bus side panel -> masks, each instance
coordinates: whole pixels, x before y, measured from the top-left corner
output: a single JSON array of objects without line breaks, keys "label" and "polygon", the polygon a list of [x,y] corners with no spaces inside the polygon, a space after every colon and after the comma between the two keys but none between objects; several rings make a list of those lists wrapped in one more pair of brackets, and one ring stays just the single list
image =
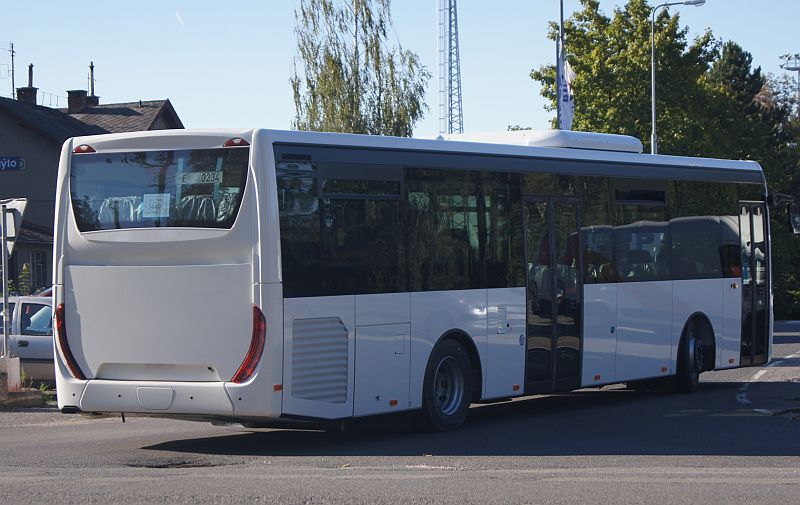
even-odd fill
[{"label": "bus side panel", "polygon": [[581,383],[584,387],[614,382],[616,374],[616,355],[617,339],[616,335],[617,317],[617,284],[611,283],[604,284],[588,284],[584,286],[584,344],[582,374],[582,379]]},{"label": "bus side panel", "polygon": [[410,293],[387,293],[387,294],[356,295],[356,320],[354,416],[361,416],[409,409],[410,317]]},{"label": "bus side panel", "polygon": [[623,282],[617,285],[617,312],[618,316],[617,339],[616,382],[669,375],[670,364],[672,319],[672,281]]},{"label": "bus side panel", "polygon": [[671,373],[676,373],[678,349],[683,329],[689,317],[698,312],[704,314],[710,321],[716,341],[716,355],[718,359],[723,353],[723,316],[727,279],[697,279],[695,280],[676,280],[673,284],[673,315],[671,349]]},{"label": "bus side panel", "polygon": [[516,288],[488,289],[488,324],[483,394],[484,398],[500,398],[519,395],[523,393],[525,377],[525,298],[526,292],[524,287]]},{"label": "bus side panel", "polygon": [[266,344],[254,378],[243,384],[226,382],[225,387],[234,408],[234,415],[242,416],[278,418],[281,414],[282,401],[283,357],[284,331],[283,316],[282,284],[254,284],[254,301],[261,309],[266,319]]},{"label": "bus side panel", "polygon": [[284,300],[284,368],[282,410],[284,414],[329,419],[352,417],[353,411],[355,336],[355,295],[293,298]]},{"label": "bus side panel", "polygon": [[281,258],[278,195],[273,144],[268,132],[263,130],[258,130],[254,135],[251,161],[255,175],[254,181],[257,185],[258,198],[255,202],[259,219],[258,225],[260,260],[256,265],[258,270],[253,277],[262,283],[276,283],[282,281],[281,272]]},{"label": "bus side panel", "polygon": [[717,368],[730,368],[739,366],[741,354],[742,306],[742,297],[743,287],[741,278],[725,278],[722,285],[723,313],[722,335],[717,335],[718,353]]},{"label": "bus side panel", "polygon": [[478,352],[481,363],[486,364],[487,306],[487,289],[478,290],[440,291],[411,293],[411,348],[410,401],[411,408],[419,408],[422,404],[422,396],[423,380],[429,357],[434,346],[440,337],[453,330],[465,333],[471,338]]}]

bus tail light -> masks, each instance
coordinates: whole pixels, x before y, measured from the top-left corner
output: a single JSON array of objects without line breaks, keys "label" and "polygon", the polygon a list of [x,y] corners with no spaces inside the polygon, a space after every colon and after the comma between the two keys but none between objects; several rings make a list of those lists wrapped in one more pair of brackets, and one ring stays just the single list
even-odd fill
[{"label": "bus tail light", "polygon": [[57,308],[55,312],[56,318],[56,326],[59,346],[71,374],[77,379],[86,380],[86,377],[79,367],[70,349],[67,337],[64,309],[64,304],[62,303]]},{"label": "bus tail light", "polygon": [[79,154],[94,153],[97,151],[89,145],[83,144],[74,148],[73,153],[75,154]]},{"label": "bus tail light", "polygon": [[233,383],[241,383],[245,382],[251,378],[255,372],[256,368],[259,363],[264,350],[266,338],[266,322],[265,317],[257,305],[253,305],[253,327],[250,347],[244,360],[231,380]]},{"label": "bus tail light", "polygon": [[245,140],[241,138],[232,138],[228,140],[223,144],[223,147],[240,147],[249,146],[250,144]]}]

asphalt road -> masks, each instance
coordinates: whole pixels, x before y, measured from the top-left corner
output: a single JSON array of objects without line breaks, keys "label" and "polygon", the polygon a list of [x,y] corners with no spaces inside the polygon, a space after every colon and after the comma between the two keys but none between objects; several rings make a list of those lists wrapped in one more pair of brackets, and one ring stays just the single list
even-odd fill
[{"label": "asphalt road", "polygon": [[719,503],[800,503],[800,324],[777,325],[773,363],[768,367],[705,373],[699,392],[691,395],[635,392],[618,387],[547,396],[473,408],[466,426],[451,433],[421,433],[409,429],[403,419],[383,420],[346,433],[280,430],[251,430],[187,422],[141,418],[93,420],[60,414],[52,408],[29,410],[0,410],[0,503],[367,503],[371,504],[574,503]]}]

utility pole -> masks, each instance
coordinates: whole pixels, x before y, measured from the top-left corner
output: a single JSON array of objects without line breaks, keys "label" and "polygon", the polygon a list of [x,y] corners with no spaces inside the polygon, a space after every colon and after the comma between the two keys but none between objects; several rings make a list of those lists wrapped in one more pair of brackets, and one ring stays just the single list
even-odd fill
[{"label": "utility pole", "polygon": [[11,62],[11,80],[12,88],[11,99],[15,99],[16,95],[15,80],[15,64],[14,66],[15,55],[14,44],[10,42],[10,48],[7,50],[10,52]]},{"label": "utility pole", "polygon": [[462,92],[461,84],[460,59],[458,37],[458,29],[456,0],[438,0],[437,14],[439,57],[439,89],[440,133],[463,133],[464,129],[463,122]]}]

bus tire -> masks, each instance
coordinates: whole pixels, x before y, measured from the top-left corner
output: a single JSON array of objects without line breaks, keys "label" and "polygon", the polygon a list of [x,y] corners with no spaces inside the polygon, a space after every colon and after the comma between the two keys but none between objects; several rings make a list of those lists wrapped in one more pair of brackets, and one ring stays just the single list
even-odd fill
[{"label": "bus tire", "polygon": [[683,393],[690,393],[696,391],[699,383],[699,378],[700,374],[703,370],[704,356],[704,351],[699,332],[700,330],[696,321],[692,319],[687,323],[682,336],[678,352],[677,369],[675,380],[675,391]]},{"label": "bus tire", "polygon": [[471,401],[472,391],[472,374],[468,354],[460,343],[451,339],[447,339],[438,344],[432,352],[427,365],[423,382],[422,409],[430,428],[440,431],[452,430],[458,428],[466,418]]}]

